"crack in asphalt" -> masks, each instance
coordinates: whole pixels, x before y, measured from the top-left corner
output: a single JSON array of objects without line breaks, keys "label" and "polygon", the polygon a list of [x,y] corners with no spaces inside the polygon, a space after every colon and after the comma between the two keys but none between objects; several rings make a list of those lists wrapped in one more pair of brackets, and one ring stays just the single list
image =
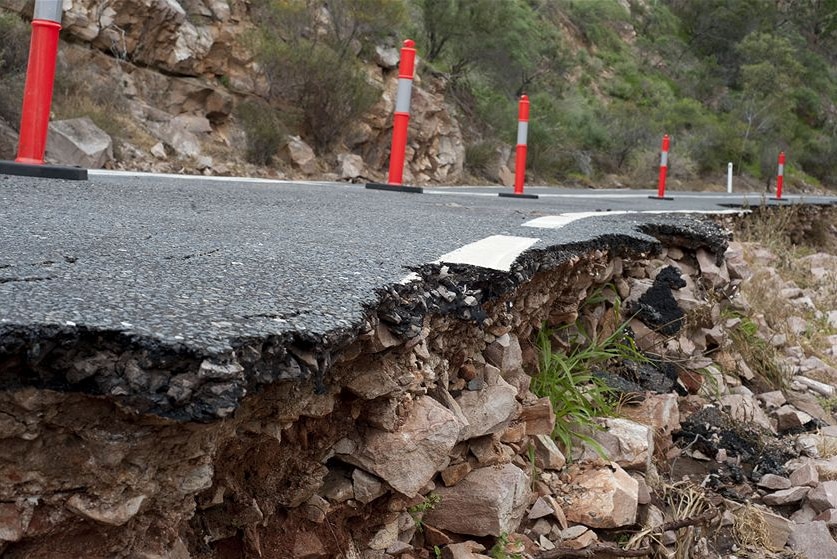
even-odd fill
[{"label": "crack in asphalt", "polygon": [[0,284],[19,282],[29,282],[46,281],[53,280],[53,277],[26,277],[22,278],[0,278]]},{"label": "crack in asphalt", "polygon": [[188,260],[192,258],[202,257],[210,255],[215,253],[220,252],[221,248],[217,248],[211,250],[198,253],[188,254],[180,257],[176,256],[167,256],[163,258],[166,260],[171,260],[179,258],[183,260]]}]

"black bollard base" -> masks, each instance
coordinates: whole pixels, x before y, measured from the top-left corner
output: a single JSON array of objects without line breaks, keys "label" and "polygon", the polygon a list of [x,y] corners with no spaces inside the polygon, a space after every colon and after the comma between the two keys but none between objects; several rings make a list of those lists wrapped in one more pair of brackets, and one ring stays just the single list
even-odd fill
[{"label": "black bollard base", "polygon": [[672,197],[668,197],[662,196],[664,197],[656,196],[648,196],[649,199],[665,200],[670,201],[674,199]]},{"label": "black bollard base", "polygon": [[41,178],[47,178],[73,180],[88,180],[88,174],[87,170],[79,167],[75,167],[51,165],[41,165],[29,164],[7,161],[0,161],[0,174]]},{"label": "black bollard base", "polygon": [[510,198],[536,199],[540,198],[538,195],[530,194],[519,194],[504,192],[498,194],[499,197]]},{"label": "black bollard base", "polygon": [[365,186],[366,189],[379,190],[409,193],[423,193],[423,187],[395,185],[382,183],[367,183]]}]

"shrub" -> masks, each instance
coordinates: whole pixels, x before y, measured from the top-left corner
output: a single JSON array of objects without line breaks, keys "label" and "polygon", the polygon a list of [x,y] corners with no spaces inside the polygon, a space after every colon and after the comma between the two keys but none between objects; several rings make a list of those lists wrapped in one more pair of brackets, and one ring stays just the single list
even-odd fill
[{"label": "shrub", "polygon": [[235,115],[239,120],[245,132],[247,140],[246,157],[249,162],[258,165],[269,165],[283,143],[287,133],[273,108],[263,101],[248,101],[241,102],[236,108]]},{"label": "shrub", "polygon": [[465,151],[465,167],[469,172],[475,176],[487,179],[497,179],[491,176],[491,171],[495,164],[497,159],[497,145],[493,142],[487,141],[483,141],[467,145]]},{"label": "shrub", "polygon": [[[300,109],[305,134],[319,150],[328,149],[340,140],[344,129],[369,109],[379,96],[379,92],[368,81],[354,50],[362,50],[363,45],[378,40],[400,20],[403,6],[394,0],[348,0],[332,3],[298,0],[262,0],[256,4],[256,20],[260,26],[254,44],[256,53],[268,79],[272,99],[291,103]],[[322,16],[327,7],[327,17]]]},{"label": "shrub", "polygon": [[16,15],[0,13],[0,118],[15,128],[19,125],[24,83],[23,75],[26,69],[29,43],[29,29]]}]

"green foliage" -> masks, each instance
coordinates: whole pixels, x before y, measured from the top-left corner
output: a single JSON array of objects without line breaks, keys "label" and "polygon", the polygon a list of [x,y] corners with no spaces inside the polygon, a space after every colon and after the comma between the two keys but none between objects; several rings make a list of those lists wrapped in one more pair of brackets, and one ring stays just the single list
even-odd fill
[{"label": "green foliage", "polygon": [[407,511],[412,517],[416,525],[416,528],[420,533],[423,529],[423,514],[428,511],[434,509],[441,501],[441,496],[432,492],[427,495],[423,501],[415,505],[408,507]]},{"label": "green foliage", "polygon": [[19,123],[24,79],[23,75],[26,69],[28,57],[29,37],[29,28],[17,15],[0,13],[0,118],[6,121],[9,125],[17,127]]},{"label": "green foliage", "polygon": [[608,51],[621,51],[625,46],[617,31],[617,25],[629,22],[630,12],[617,2],[608,1],[570,0],[563,0],[563,5],[572,20],[583,32],[586,39],[591,43]]},{"label": "green foliage", "polygon": [[[574,438],[585,441],[598,450],[600,446],[584,432],[598,427],[594,420],[598,417],[613,415],[616,408],[613,391],[592,373],[597,368],[604,368],[610,363],[628,360],[643,362],[648,361],[637,348],[632,338],[626,334],[627,322],[622,323],[613,333],[601,339],[584,332],[580,322],[573,326],[576,333],[564,341],[570,345],[567,352],[553,351],[552,336],[556,333],[542,327],[538,337],[539,356],[539,373],[532,379],[532,392],[541,397],[549,397],[556,415],[556,425],[552,436],[562,443],[565,449],[570,450]],[[564,332],[569,334],[573,329],[565,327]]]},{"label": "green foliage", "polygon": [[556,181],[578,178],[590,185],[611,172],[623,176],[629,184],[647,184],[662,132],[672,136],[672,172],[679,180],[723,176],[730,160],[740,172],[769,181],[775,170],[775,154],[783,148],[799,182],[835,184],[837,157],[837,0],[778,2],[774,0],[671,0],[648,2],[608,0],[253,0],[251,11],[259,28],[250,41],[269,82],[271,104],[297,110],[302,135],[320,151],[338,144],[342,134],[381,96],[361,67],[376,44],[397,45],[406,35],[415,38],[421,63],[418,71],[447,86],[448,101],[457,103],[471,141],[467,142],[467,169],[478,177],[487,175],[493,146],[514,144],[517,100],[524,91],[531,99],[528,169],[534,180]]},{"label": "green foliage", "polygon": [[516,552],[509,552],[508,549],[510,542],[508,534],[509,533],[503,532],[497,538],[494,545],[489,551],[489,556],[494,559],[522,559],[523,557],[522,553]]},{"label": "green foliage", "polygon": [[259,28],[254,40],[254,49],[269,81],[271,100],[293,104],[300,111],[304,135],[311,138],[318,149],[328,149],[340,140],[342,131],[371,107],[380,94],[366,79],[361,63],[353,51],[358,46],[375,44],[403,17],[403,4],[396,0],[345,0],[328,4],[329,18],[321,18],[324,1],[290,0],[260,0],[255,9]]},{"label": "green foliage", "polygon": [[269,165],[281,146],[287,133],[273,108],[263,101],[244,101],[237,106],[235,113],[246,135],[247,146],[246,151],[246,157],[249,162],[258,165]]},{"label": "green foliage", "polygon": [[753,371],[758,371],[774,388],[783,390],[787,388],[791,372],[784,366],[776,349],[766,341],[758,336],[758,324],[748,317],[741,316],[739,325],[730,332],[733,346],[740,354]]},{"label": "green foliage", "polygon": [[498,158],[497,149],[497,145],[493,142],[479,142],[472,144],[466,145],[465,154],[465,168],[476,177],[491,178],[490,173],[491,168]]}]

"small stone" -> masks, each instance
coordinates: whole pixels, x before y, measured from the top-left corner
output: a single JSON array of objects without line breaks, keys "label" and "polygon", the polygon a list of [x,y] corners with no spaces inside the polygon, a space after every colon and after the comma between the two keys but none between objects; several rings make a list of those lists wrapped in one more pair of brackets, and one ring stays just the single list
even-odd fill
[{"label": "small stone", "polygon": [[385,550],[387,554],[397,556],[413,550],[413,546],[406,542],[401,541],[397,541]]},{"label": "small stone", "polygon": [[757,399],[762,402],[762,403],[767,410],[771,410],[778,409],[786,403],[785,395],[781,391],[777,390],[777,391],[766,392],[757,395]]},{"label": "small stone", "polygon": [[527,435],[551,435],[554,429],[556,418],[549,398],[544,397],[529,405],[522,408],[520,414],[520,420],[525,423],[525,431]]},{"label": "small stone", "polygon": [[764,474],[759,480],[757,484],[760,487],[771,490],[778,490],[789,489],[792,485],[789,479],[785,477],[772,474]]},{"label": "small stone", "polygon": [[817,470],[811,462],[808,462],[791,473],[790,478],[790,483],[794,486],[805,486],[816,487],[819,482],[819,478]]},{"label": "small stone", "polygon": [[560,536],[562,540],[570,540],[574,539],[578,537],[590,529],[583,525],[575,525],[564,529],[561,531]]},{"label": "small stone", "polygon": [[482,545],[470,540],[464,542],[452,544],[445,547],[442,551],[442,559],[476,559],[483,556],[477,554],[482,551],[485,551],[485,547]]},{"label": "small stone", "polygon": [[678,401],[676,394],[653,394],[647,396],[639,405],[627,405],[622,408],[622,416],[626,418],[651,427],[663,436],[669,436],[674,431],[680,429],[680,419]]},{"label": "small stone", "polygon": [[461,534],[480,536],[492,535],[497,536],[504,532],[509,533],[515,530],[525,514],[529,501],[529,478],[521,469],[511,464],[482,468],[471,472],[455,486],[438,488],[436,492],[441,499],[435,508],[425,514],[424,521],[438,528]]},{"label": "small stone", "polygon": [[802,501],[811,489],[807,487],[791,487],[793,488],[778,491],[764,496],[762,500],[766,504],[773,506],[780,506],[795,503]]},{"label": "small stone", "polygon": [[553,510],[553,517],[558,523],[561,529],[565,529],[568,527],[568,523],[562,508],[555,498],[550,495],[545,495],[544,498]]},{"label": "small stone", "polygon": [[541,549],[545,551],[549,551],[550,550],[555,549],[555,544],[550,541],[546,536],[540,536],[538,539],[538,544]]},{"label": "small stone", "polygon": [[756,424],[771,432],[775,432],[773,425],[758,403],[755,397],[743,394],[729,394],[720,398],[721,405],[725,407],[729,407],[729,414],[732,420]]},{"label": "small stone", "polygon": [[539,497],[534,504],[530,510],[528,516],[529,519],[532,520],[538,519],[554,513],[554,509],[550,505],[544,497]]},{"label": "small stone", "polygon": [[294,538],[293,559],[319,559],[328,555],[323,544],[318,536],[313,532],[298,532]]},{"label": "small stone", "polygon": [[325,548],[318,536],[313,532],[299,532],[295,535],[293,550],[293,559],[319,559],[327,556]]},{"label": "small stone", "polygon": [[837,508],[837,481],[826,481],[821,483],[808,493],[808,502],[818,513],[833,508]]},{"label": "small stone", "polygon": [[499,441],[498,437],[490,435],[471,440],[469,448],[471,452],[477,460],[477,466],[482,467],[494,465],[502,463],[509,462],[512,454],[510,450],[508,457],[505,451],[505,447]]},{"label": "small stone", "polygon": [[20,540],[23,536],[29,524],[31,516],[31,510],[27,512],[14,503],[0,503],[0,549],[2,549],[2,542],[15,542]]},{"label": "small stone", "polygon": [[803,523],[810,522],[817,516],[817,512],[807,502],[798,510],[793,513],[790,518],[793,522],[798,523]]},{"label": "small stone", "polygon": [[446,487],[448,487],[455,485],[469,474],[472,470],[471,465],[467,462],[463,462],[449,466],[441,472],[443,483]]},{"label": "small stone", "polygon": [[95,501],[89,497],[76,494],[67,499],[66,507],[75,513],[100,523],[112,526],[122,526],[137,514],[142,504],[146,499],[145,495],[140,495],[115,504],[111,504]]},{"label": "small stone", "polygon": [[785,405],[776,410],[775,414],[777,421],[777,427],[780,433],[781,432],[800,429],[808,422],[812,420],[811,416],[788,405]]},{"label": "small stone", "polygon": [[642,475],[632,474],[632,477],[637,481],[638,485],[638,505],[648,505],[651,501],[651,495],[650,490],[646,481]]},{"label": "small stone", "polygon": [[592,530],[588,530],[577,537],[563,542],[561,546],[571,549],[583,549],[588,547],[598,540],[597,534]]},{"label": "small stone", "polygon": [[315,523],[320,524],[325,520],[326,516],[330,510],[330,506],[327,500],[318,495],[312,495],[305,504],[303,511],[307,519]]},{"label": "small stone", "polygon": [[432,526],[425,523],[423,527],[423,531],[425,543],[430,546],[445,546],[451,544],[453,540],[446,534],[442,531]]},{"label": "small stone", "polygon": [[164,161],[167,157],[167,153],[164,146],[162,142],[159,142],[150,149],[150,153],[156,158]]},{"label": "small stone", "polygon": [[544,518],[539,518],[532,526],[529,531],[529,532],[536,537],[544,536],[548,534],[553,530],[553,526],[548,519]]},{"label": "small stone", "polygon": [[502,433],[500,439],[504,443],[521,443],[524,439],[526,435],[526,423],[521,422],[509,425]]},{"label": "small stone", "polygon": [[336,503],[341,503],[354,498],[353,482],[337,471],[333,471],[326,475],[321,492],[322,496]]},{"label": "small stone", "polygon": [[832,559],[837,557],[837,544],[831,535],[828,527],[826,523],[822,521],[815,521],[805,524],[796,524],[790,536],[788,542],[791,548],[795,551],[808,559]]},{"label": "small stone", "polygon": [[795,381],[804,385],[809,389],[827,398],[831,397],[835,394],[835,390],[834,386],[808,378],[804,376],[799,375],[794,378]]},{"label": "small stone", "polygon": [[638,501],[638,483],[616,464],[612,463],[608,468],[584,470],[571,479],[573,506],[565,511],[569,520],[594,528],[615,528],[635,523]]},{"label": "small stone", "polygon": [[833,508],[822,512],[812,519],[818,521],[824,521],[829,528],[837,527],[837,508]]},{"label": "small stone", "polygon": [[361,469],[357,468],[352,473],[354,498],[362,503],[367,504],[381,496],[387,491],[380,479],[366,472]]},{"label": "small stone", "polygon": [[503,431],[506,427],[517,414],[518,410],[518,405],[516,400],[517,390],[498,376],[495,384],[478,391],[465,391],[456,400],[469,425],[465,426],[458,439],[463,440]]},{"label": "small stone", "polygon": [[398,540],[399,528],[399,523],[397,518],[385,524],[384,527],[379,530],[368,543],[368,548],[375,550],[384,550],[390,547]]},{"label": "small stone", "polygon": [[566,459],[550,436],[544,435],[535,435],[533,439],[535,450],[536,466],[541,469],[546,470],[558,470],[564,467],[566,463]]},{"label": "small stone", "polygon": [[786,518],[766,509],[758,507],[767,525],[768,531],[768,536],[770,540],[770,548],[774,550],[780,550],[784,547],[793,528],[794,524]]}]

